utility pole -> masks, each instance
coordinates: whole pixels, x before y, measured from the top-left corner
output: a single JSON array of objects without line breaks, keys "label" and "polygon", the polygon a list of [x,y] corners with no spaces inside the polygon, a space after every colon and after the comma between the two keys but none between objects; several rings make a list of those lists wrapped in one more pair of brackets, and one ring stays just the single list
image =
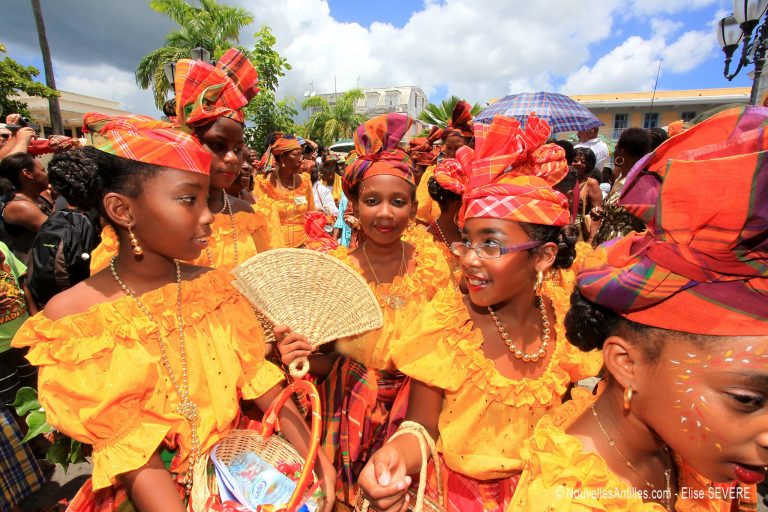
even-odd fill
[{"label": "utility pole", "polygon": [[[31,0],[32,7],[35,19],[44,66],[46,82],[47,87],[56,90],[54,75],[42,12],[40,0]],[[59,98],[56,96],[48,99],[52,130],[54,134],[64,134],[64,130],[59,103]]]}]

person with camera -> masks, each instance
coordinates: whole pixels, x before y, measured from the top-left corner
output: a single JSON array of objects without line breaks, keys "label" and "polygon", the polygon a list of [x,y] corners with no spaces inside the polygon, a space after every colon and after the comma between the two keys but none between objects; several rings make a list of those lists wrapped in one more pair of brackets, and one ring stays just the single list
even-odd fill
[{"label": "person with camera", "polygon": [[34,129],[28,125],[30,119],[23,117],[17,113],[7,115],[5,129],[0,131],[0,160],[15,153],[26,153],[31,142],[37,135]]}]

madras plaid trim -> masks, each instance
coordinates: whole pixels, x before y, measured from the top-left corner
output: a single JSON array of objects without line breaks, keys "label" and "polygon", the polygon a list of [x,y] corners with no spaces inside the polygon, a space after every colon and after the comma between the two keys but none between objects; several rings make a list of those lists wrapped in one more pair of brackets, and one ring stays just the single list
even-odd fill
[{"label": "madras plaid trim", "polygon": [[22,443],[23,436],[10,410],[0,403],[0,426],[2,430],[2,436],[0,436],[0,491],[4,499],[0,500],[0,511],[5,512],[9,511],[16,505],[41,488],[45,481],[44,477],[33,455],[26,444]]}]

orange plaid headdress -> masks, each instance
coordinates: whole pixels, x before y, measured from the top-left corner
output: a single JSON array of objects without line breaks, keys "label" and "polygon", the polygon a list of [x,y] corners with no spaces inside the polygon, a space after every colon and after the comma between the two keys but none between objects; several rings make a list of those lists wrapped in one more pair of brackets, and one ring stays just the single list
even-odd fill
[{"label": "orange plaid headdress", "polygon": [[475,144],[474,159],[470,156],[471,148],[463,147],[457,151],[457,158],[469,176],[467,191],[464,195],[459,218],[462,224],[466,219],[480,217],[500,218],[535,224],[562,226],[570,222],[567,197],[551,188],[564,178],[568,171],[563,148],[553,144],[542,145],[552,132],[547,122],[531,114],[528,118],[525,130],[521,130],[519,120],[497,115],[489,125],[478,123],[474,125]]},{"label": "orange plaid headdress", "polygon": [[187,59],[179,60],[176,65],[175,79],[176,111],[179,123],[184,131],[190,131],[194,127],[208,124],[220,117],[226,117],[241,123],[245,122],[242,109],[258,92],[258,75],[253,65],[243,53],[233,48],[228,50],[214,66],[207,62]]},{"label": "orange plaid headdress", "polygon": [[279,156],[280,155],[289,151],[297,149],[301,149],[301,145],[295,135],[289,134],[284,134],[280,132],[276,132],[274,135],[274,139],[270,146],[272,154]]},{"label": "orange plaid headdress", "polygon": [[456,158],[446,158],[435,167],[433,175],[436,181],[442,188],[453,192],[459,195],[466,193],[468,178],[467,170],[470,170],[475,157],[475,151],[467,145],[464,151],[457,152]]},{"label": "orange plaid headdress", "polygon": [[171,124],[143,116],[131,115],[112,117],[99,113],[86,113],[84,117],[83,132],[87,134],[88,144],[98,150],[117,156],[149,164],[194,172],[208,175],[212,156],[193,136],[179,131]]},{"label": "orange plaid headdress", "polygon": [[424,165],[428,166],[433,164],[438,154],[437,148],[433,147],[432,143],[425,137],[417,137],[410,140],[408,144],[408,153],[417,165]]},{"label": "orange plaid headdress", "polygon": [[648,229],[602,245],[586,257],[577,272],[578,287],[583,295],[592,301],[612,309],[630,320],[646,325],[690,333],[717,335],[768,335],[768,163],[768,135],[764,129],[768,119],[768,109],[757,107],[740,107],[724,111],[665,142],[635,165],[626,180],[619,203],[645,223]]},{"label": "orange plaid headdress", "polygon": [[471,112],[472,107],[468,102],[461,100],[456,104],[452,113],[451,119],[443,129],[436,127],[432,129],[428,137],[428,141],[432,144],[439,140],[444,140],[451,135],[458,135],[467,138],[473,137],[473,129],[472,122],[473,118]]},{"label": "orange plaid headdress", "polygon": [[392,175],[402,178],[410,183],[415,184],[411,158],[398,144],[413,123],[413,119],[405,114],[391,113],[384,115],[378,116],[364,123],[357,128],[354,135],[355,151],[358,157],[346,167],[342,180],[343,192],[349,197],[352,190],[365,178],[381,174]]}]

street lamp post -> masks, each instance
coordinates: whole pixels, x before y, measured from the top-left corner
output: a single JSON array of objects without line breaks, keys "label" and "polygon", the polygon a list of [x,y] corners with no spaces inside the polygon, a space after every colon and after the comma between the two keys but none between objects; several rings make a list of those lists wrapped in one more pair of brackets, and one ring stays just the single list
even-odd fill
[{"label": "street lamp post", "polygon": [[[718,24],[718,39],[725,56],[725,63],[724,76],[730,81],[739,73],[744,66],[754,63],[755,67],[753,83],[750,98],[750,104],[756,104],[762,70],[765,60],[768,41],[768,23],[762,19],[765,13],[768,6],[768,0],[733,0],[733,14],[721,20]],[[730,73],[731,62],[741,41],[742,51],[735,71]],[[754,40],[751,35],[762,21],[762,24],[757,31]]]}]

